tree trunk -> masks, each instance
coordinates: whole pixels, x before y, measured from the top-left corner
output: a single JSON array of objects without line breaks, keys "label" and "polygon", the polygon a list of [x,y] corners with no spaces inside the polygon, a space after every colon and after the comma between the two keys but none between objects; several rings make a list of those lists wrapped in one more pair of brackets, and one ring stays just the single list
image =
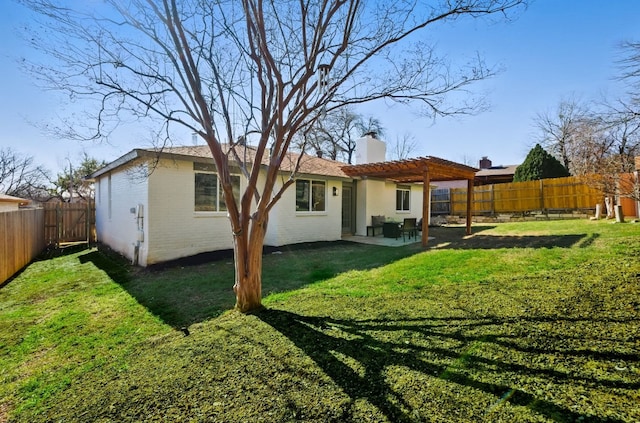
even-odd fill
[{"label": "tree trunk", "polygon": [[614,211],[613,209],[614,205],[613,200],[610,196],[606,196],[605,199],[605,205],[607,213],[607,218],[613,218],[614,216]]},{"label": "tree trunk", "polygon": [[237,237],[234,248],[235,276],[235,283],[233,288],[236,295],[236,303],[235,308],[244,314],[262,308],[261,299],[261,287],[262,257],[265,232],[264,226],[254,224],[251,228],[251,233],[247,241],[244,235]]}]

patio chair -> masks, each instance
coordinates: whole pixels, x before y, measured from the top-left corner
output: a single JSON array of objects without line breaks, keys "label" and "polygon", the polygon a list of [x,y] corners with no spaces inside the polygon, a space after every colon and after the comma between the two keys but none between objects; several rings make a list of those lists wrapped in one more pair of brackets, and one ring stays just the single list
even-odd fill
[{"label": "patio chair", "polygon": [[401,231],[403,238],[403,243],[405,240],[405,234],[407,234],[410,241],[412,234],[415,240],[416,238],[417,240],[417,234],[418,230],[416,221],[418,220],[415,218],[405,218],[402,226],[400,231]]},{"label": "patio chair", "polygon": [[371,220],[372,224],[371,225],[366,227],[366,235],[369,236],[369,232],[371,229],[372,236],[375,236],[375,230],[378,228],[382,229],[384,223],[386,219],[384,215],[381,215],[377,216],[371,216]]}]

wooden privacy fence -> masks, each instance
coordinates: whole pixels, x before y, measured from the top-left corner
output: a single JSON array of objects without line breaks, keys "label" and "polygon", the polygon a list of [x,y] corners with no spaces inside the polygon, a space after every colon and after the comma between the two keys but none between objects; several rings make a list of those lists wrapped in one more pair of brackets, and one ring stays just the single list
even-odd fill
[{"label": "wooden privacy fence", "polygon": [[58,246],[62,243],[77,242],[85,242],[90,243],[95,241],[95,203],[91,201],[83,203],[46,203],[43,205],[45,210],[44,233],[45,241],[47,245],[54,245]]},{"label": "wooden privacy fence", "polygon": [[43,251],[46,245],[44,238],[44,219],[45,211],[42,209],[25,209],[0,213],[0,285],[30,262],[40,253]]},{"label": "wooden privacy fence", "polygon": [[[504,213],[524,213],[536,211],[546,212],[577,210],[590,210],[595,209],[596,205],[603,202],[603,193],[587,185],[576,177],[567,177],[533,181],[486,185],[474,187],[472,210],[472,215],[494,215]],[[466,216],[466,200],[467,190],[463,188],[451,189],[451,215]]]}]

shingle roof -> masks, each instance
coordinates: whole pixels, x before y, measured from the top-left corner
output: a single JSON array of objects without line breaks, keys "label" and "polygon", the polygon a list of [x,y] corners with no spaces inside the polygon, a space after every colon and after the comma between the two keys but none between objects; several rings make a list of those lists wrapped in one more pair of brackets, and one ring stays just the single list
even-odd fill
[{"label": "shingle roof", "polygon": [[[345,163],[333,160],[321,158],[315,156],[304,154],[289,152],[280,167],[281,171],[290,172],[294,170],[297,161],[300,159],[300,164],[298,169],[298,173],[315,175],[330,176],[345,178],[350,178],[340,169]],[[205,146],[181,146],[164,148],[163,152],[173,154],[213,159],[209,147]],[[257,148],[249,146],[236,146],[236,150],[239,156],[251,164],[255,158]],[[262,165],[267,166],[270,159],[267,153],[262,160]],[[228,146],[224,144],[223,148],[228,152]]]},{"label": "shingle roof", "polygon": [[479,170],[476,174],[477,177],[482,177],[502,175],[514,175],[516,170],[519,165],[509,165],[505,166],[495,166],[487,169],[483,169]]},{"label": "shingle roof", "polygon": [[[146,149],[136,149],[111,163],[104,168],[91,175],[91,177],[96,177],[106,172],[122,165],[138,157],[144,156],[171,157],[175,159],[180,158],[187,160],[192,160],[195,158],[202,159],[213,162],[213,158],[209,147],[205,145],[198,146],[182,146],[166,147],[159,149],[152,148]],[[297,174],[303,174],[344,178],[350,178],[341,169],[346,163],[310,155],[297,153],[293,152],[289,152],[279,168],[284,172],[292,172],[298,160],[300,160]],[[239,156],[247,163],[252,163],[255,158],[257,148],[249,146],[236,146],[236,150]],[[262,165],[269,166],[269,155],[265,155],[262,160]],[[224,145],[225,151],[228,152],[228,146]]]}]

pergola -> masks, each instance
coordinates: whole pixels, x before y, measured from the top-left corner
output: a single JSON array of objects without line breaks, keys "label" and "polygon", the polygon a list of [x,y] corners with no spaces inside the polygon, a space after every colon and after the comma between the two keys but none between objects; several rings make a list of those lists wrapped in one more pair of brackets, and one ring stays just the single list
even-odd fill
[{"label": "pergola", "polygon": [[426,247],[428,240],[428,224],[430,196],[430,182],[434,181],[467,180],[466,234],[471,235],[471,208],[475,174],[479,169],[431,156],[395,161],[343,166],[342,169],[344,173],[353,178],[376,178],[389,180],[399,183],[423,183],[422,237],[422,245]]}]

